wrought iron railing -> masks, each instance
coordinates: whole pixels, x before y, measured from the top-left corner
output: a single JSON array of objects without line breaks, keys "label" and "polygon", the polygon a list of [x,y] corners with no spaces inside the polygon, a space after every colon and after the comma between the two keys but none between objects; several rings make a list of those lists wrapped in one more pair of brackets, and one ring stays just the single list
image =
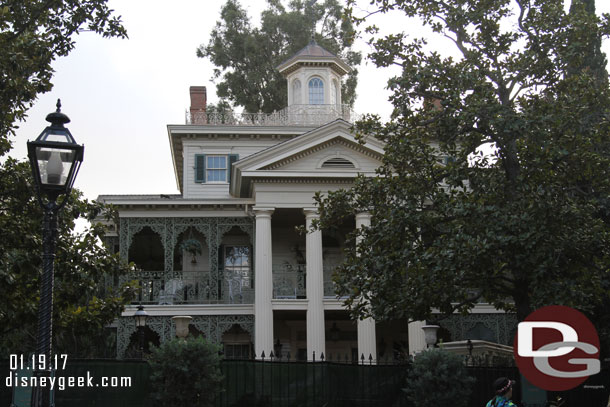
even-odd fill
[{"label": "wrought iron railing", "polygon": [[[302,264],[298,265],[286,264],[272,266],[273,284],[273,298],[278,299],[289,299],[306,298],[306,265]],[[325,264],[323,267],[323,286],[324,296],[335,298],[336,294],[335,284],[332,280],[332,275],[336,266],[335,264]]]},{"label": "wrought iron railing", "polygon": [[[131,274],[127,278],[139,281],[140,289],[133,303],[168,305],[189,303],[198,304],[218,303],[223,304],[252,304],[254,300],[254,290],[251,286],[251,280],[243,275],[229,271],[220,272],[221,278],[220,283],[215,283],[210,280],[210,273],[205,271],[176,271],[172,272],[154,271],[139,271]],[[217,295],[212,295],[211,291],[216,286]]]},{"label": "wrought iron railing", "polygon": [[219,126],[223,125],[236,126],[309,126],[316,127],[330,122],[339,118],[351,123],[359,119],[359,115],[356,114],[349,105],[292,105],[279,111],[271,113],[247,113],[225,112],[186,112],[186,124],[199,125],[208,125]]},{"label": "wrought iron railing", "polygon": [[291,299],[306,298],[306,288],[305,284],[306,268],[305,264],[294,265],[286,263],[286,264],[272,266],[273,292],[273,299]]},{"label": "wrought iron railing", "polygon": [[331,280],[335,269],[338,266],[335,264],[323,264],[323,276],[324,296],[329,297],[336,298],[337,296],[335,287],[335,283]]}]

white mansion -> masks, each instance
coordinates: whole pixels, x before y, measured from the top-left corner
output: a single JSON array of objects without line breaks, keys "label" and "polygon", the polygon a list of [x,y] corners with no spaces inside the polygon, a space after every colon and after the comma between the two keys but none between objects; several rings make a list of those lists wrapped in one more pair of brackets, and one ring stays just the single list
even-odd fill
[{"label": "white mansion", "polygon": [[[138,304],[142,304],[148,314],[146,333],[148,341],[161,342],[174,337],[173,316],[191,316],[190,330],[224,346],[225,357],[278,356],[301,360],[319,359],[324,353],[326,360],[393,359],[421,350],[425,346],[420,323],[404,321],[377,323],[372,320],[352,321],[335,293],[331,277],[334,267],[340,262],[346,233],[371,221],[368,213],[359,213],[336,233],[316,232],[300,235],[294,227],[309,224],[318,216],[313,199],[314,193],[348,187],[356,175],[374,176],[383,153],[383,144],[372,137],[360,145],[349,131],[355,117],[350,109],[341,103],[341,77],[351,70],[342,60],[312,42],[277,68],[288,80],[288,106],[280,112],[265,114],[207,112],[205,87],[191,87],[191,107],[184,124],[167,126],[176,179],[181,195],[101,195],[98,200],[117,206],[120,223],[108,227],[107,241],[126,259],[139,266],[136,274],[125,278],[140,281],[140,295],[117,322],[117,357],[125,357],[138,342],[133,315]],[[466,317],[447,318],[441,324],[452,340],[471,338],[508,344],[513,317],[483,308]]]}]

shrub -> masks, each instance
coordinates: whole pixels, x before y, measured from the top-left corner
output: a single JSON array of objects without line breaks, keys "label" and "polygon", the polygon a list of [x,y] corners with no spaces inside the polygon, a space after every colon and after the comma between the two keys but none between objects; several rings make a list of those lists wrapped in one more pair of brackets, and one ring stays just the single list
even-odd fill
[{"label": "shrub", "polygon": [[469,376],[461,358],[458,356],[439,349],[431,349],[423,352],[416,356],[408,375],[407,386],[404,390],[407,394],[414,407],[466,407],[475,380]]},{"label": "shrub", "polygon": [[208,342],[204,338],[189,339],[185,341],[177,339],[167,342],[157,348],[153,348],[149,361],[151,368],[151,378],[152,396],[158,406],[167,407],[183,406],[188,407],[204,407],[213,406],[215,398],[222,390],[222,377],[220,365],[219,347]]}]

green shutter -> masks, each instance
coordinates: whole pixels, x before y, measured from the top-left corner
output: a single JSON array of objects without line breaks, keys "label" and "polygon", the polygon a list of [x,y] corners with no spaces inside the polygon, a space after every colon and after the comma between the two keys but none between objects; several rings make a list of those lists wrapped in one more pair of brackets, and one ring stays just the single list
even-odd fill
[{"label": "green shutter", "polygon": [[233,163],[234,163],[239,160],[239,155],[237,154],[229,154],[228,165],[227,167],[228,175],[227,177],[228,183],[231,183],[231,179],[232,167]]},{"label": "green shutter", "polygon": [[195,157],[195,182],[198,183],[205,183],[206,168],[205,155],[203,154],[196,154]]}]

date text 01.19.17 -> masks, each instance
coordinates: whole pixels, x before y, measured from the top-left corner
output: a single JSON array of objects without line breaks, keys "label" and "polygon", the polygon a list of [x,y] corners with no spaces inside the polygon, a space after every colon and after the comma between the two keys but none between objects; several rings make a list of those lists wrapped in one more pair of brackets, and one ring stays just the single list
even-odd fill
[{"label": "date text 01.19.17", "polygon": [[24,355],[10,354],[10,370],[64,370],[66,366],[68,356],[67,354],[53,355],[49,360],[44,354],[25,356]]}]

